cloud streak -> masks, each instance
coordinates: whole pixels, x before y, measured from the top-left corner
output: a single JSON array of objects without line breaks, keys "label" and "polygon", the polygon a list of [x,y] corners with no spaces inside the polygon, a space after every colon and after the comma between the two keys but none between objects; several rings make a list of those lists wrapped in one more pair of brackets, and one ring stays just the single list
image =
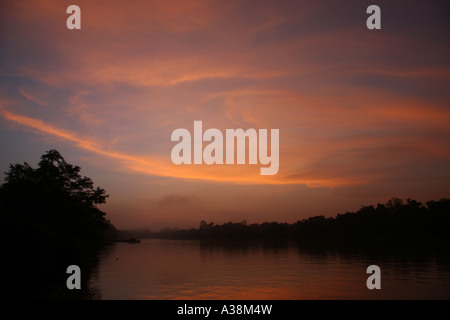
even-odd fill
[{"label": "cloud streak", "polygon": [[205,165],[188,167],[176,166],[156,156],[140,156],[127,154],[116,150],[108,150],[99,143],[90,138],[83,138],[69,131],[51,125],[41,120],[16,114],[1,108],[0,112],[3,117],[8,120],[32,130],[40,134],[53,136],[75,144],[75,146],[82,149],[102,156],[110,159],[119,160],[122,164],[122,169],[145,174],[181,179],[196,180],[205,180],[209,181],[230,183],[243,184],[308,184],[307,180],[295,179],[285,180],[277,178],[268,178],[259,176],[258,170],[252,170],[247,166],[235,166],[224,169],[213,166],[209,167]]}]

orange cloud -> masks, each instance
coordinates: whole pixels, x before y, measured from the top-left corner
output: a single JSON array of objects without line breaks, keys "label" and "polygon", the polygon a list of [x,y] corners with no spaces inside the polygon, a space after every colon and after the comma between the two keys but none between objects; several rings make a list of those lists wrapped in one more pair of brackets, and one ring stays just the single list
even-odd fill
[{"label": "orange cloud", "polygon": [[[19,74],[49,85],[48,92],[62,88],[69,91],[67,101],[57,102],[69,107],[58,107],[59,114],[79,117],[80,123],[76,131],[92,133],[87,138],[41,120],[2,110],[3,117],[42,134],[58,137],[88,151],[116,161],[123,170],[167,177],[235,183],[274,184],[303,184],[311,186],[340,186],[373,182],[381,174],[390,175],[385,163],[377,151],[419,145],[441,158],[449,156],[445,146],[430,137],[437,135],[436,128],[446,133],[449,113],[436,107],[435,103],[419,102],[414,91],[407,101],[399,94],[388,94],[386,88],[371,87],[370,76],[379,75],[404,81],[448,77],[448,70],[431,66],[402,64],[395,59],[396,51],[387,53],[393,59],[377,60],[376,56],[387,57],[385,50],[392,48],[397,50],[410,40],[391,34],[369,35],[365,29],[351,28],[315,30],[323,21],[312,22],[302,33],[302,28],[291,30],[302,17],[307,21],[308,10],[322,10],[322,5],[294,6],[295,13],[291,13],[290,5],[256,6],[246,20],[238,12],[246,12],[240,3],[200,1],[179,1],[168,3],[149,1],[120,3],[120,10],[114,1],[80,1],[83,18],[83,30],[79,33],[69,33],[64,29],[65,3],[54,1],[14,2],[10,11],[23,25],[24,39],[39,39],[57,59],[57,64],[21,63]],[[170,160],[170,154],[146,156],[129,154],[119,147],[110,148],[111,141],[130,141],[129,135],[139,136],[146,126],[157,136],[169,126],[189,125],[200,116],[215,127],[239,127],[280,128],[282,135],[280,153],[280,173],[272,177],[262,177],[258,174],[259,166],[174,166]],[[105,93],[102,89],[112,83],[148,90],[152,93],[116,92],[114,87]],[[33,91],[21,90],[22,96],[40,105],[39,87]],[[367,77],[369,85],[359,86],[357,77],[350,83],[340,82],[354,76]],[[417,153],[413,150],[396,153],[398,163]],[[123,125],[123,114],[127,115],[128,128],[120,132],[116,125]],[[100,135],[112,133],[108,144],[100,142]],[[430,135],[418,139],[418,135],[435,129]],[[224,86],[216,85],[213,81],[223,81]],[[52,35],[42,38],[43,33]]]},{"label": "orange cloud", "polygon": [[127,154],[119,151],[105,149],[101,144],[89,138],[82,138],[71,132],[54,126],[37,119],[12,113],[1,107],[0,112],[3,117],[8,120],[26,127],[41,134],[55,136],[59,138],[73,143],[80,148],[108,158],[121,161],[123,169],[130,171],[153,175],[169,177],[181,179],[202,180],[231,183],[244,184],[308,184],[319,185],[322,183],[328,183],[331,181],[306,181],[300,178],[287,180],[283,175],[273,177],[259,176],[259,168],[247,165],[221,166],[215,165],[211,166],[201,165],[202,166],[191,165],[177,166],[172,164],[168,156],[166,161],[162,157],[152,156],[139,156]]}]

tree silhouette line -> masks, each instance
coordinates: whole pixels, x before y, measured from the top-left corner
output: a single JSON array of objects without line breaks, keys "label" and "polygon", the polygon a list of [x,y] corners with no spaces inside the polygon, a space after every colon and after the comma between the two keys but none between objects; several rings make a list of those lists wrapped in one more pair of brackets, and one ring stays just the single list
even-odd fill
[{"label": "tree silhouette line", "polygon": [[411,199],[404,200],[394,197],[386,203],[361,207],[358,211],[338,214],[334,217],[316,216],[301,220],[294,223],[266,222],[249,224],[245,221],[237,222],[229,222],[219,225],[212,222],[201,221],[198,228],[184,229],[164,229],[158,232],[148,232],[146,236],[158,238],[187,239],[314,239],[363,239],[386,238],[439,237],[450,238],[450,199],[443,198],[437,201],[430,201],[425,204]]},{"label": "tree silhouette line", "polygon": [[103,188],[94,188],[92,179],[80,175],[80,167],[67,163],[58,150],[50,150],[41,157],[36,169],[27,164],[11,164],[0,189],[0,200],[2,228],[2,235],[4,246],[2,264],[6,270],[5,283],[9,298],[41,299],[45,298],[72,297],[77,298],[84,294],[89,294],[86,290],[69,292],[66,286],[66,270],[69,265],[78,265],[83,271],[82,288],[88,290],[87,284],[89,272],[95,264],[95,258],[108,239],[112,239],[116,231],[113,225],[105,218],[105,214],[97,206],[106,202],[108,196]]}]

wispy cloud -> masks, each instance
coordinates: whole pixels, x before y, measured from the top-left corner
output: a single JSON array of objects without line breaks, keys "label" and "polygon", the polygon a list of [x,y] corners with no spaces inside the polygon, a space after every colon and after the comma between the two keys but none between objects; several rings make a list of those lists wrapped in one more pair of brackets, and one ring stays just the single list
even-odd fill
[{"label": "wispy cloud", "polygon": [[107,149],[98,142],[93,139],[85,137],[81,137],[67,130],[62,129],[49,124],[41,120],[16,114],[0,108],[0,112],[3,117],[8,120],[32,130],[40,134],[53,136],[72,143],[77,147],[110,159],[121,161],[122,165],[121,169],[151,175],[170,177],[179,179],[202,180],[231,183],[244,184],[281,184],[300,183],[307,184],[308,182],[301,179],[297,179],[285,180],[277,178],[267,178],[259,176],[259,167],[253,170],[247,166],[229,166],[213,167],[204,165],[200,166],[177,166],[172,164],[168,156],[165,161],[162,157],[152,156],[143,156],[127,154],[119,151]]}]

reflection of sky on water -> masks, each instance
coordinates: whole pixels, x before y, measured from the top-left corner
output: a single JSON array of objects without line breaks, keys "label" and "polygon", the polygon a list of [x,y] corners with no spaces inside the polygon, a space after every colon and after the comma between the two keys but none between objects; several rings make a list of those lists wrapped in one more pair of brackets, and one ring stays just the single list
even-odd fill
[{"label": "reflection of sky on water", "polygon": [[[92,278],[92,286],[100,290],[101,299],[150,299],[154,300],[169,299],[230,299],[249,300],[352,299],[448,299],[450,295],[450,264],[448,260],[446,264],[438,263],[433,256],[415,257],[408,259],[392,256],[345,254],[331,250],[317,251],[300,250],[296,245],[265,246],[257,243],[246,245],[203,245],[196,241],[156,240],[144,240],[139,244],[118,243],[101,257],[98,270]],[[381,271],[381,290],[368,290],[366,286],[367,275],[366,268],[371,264],[379,264]]]}]

